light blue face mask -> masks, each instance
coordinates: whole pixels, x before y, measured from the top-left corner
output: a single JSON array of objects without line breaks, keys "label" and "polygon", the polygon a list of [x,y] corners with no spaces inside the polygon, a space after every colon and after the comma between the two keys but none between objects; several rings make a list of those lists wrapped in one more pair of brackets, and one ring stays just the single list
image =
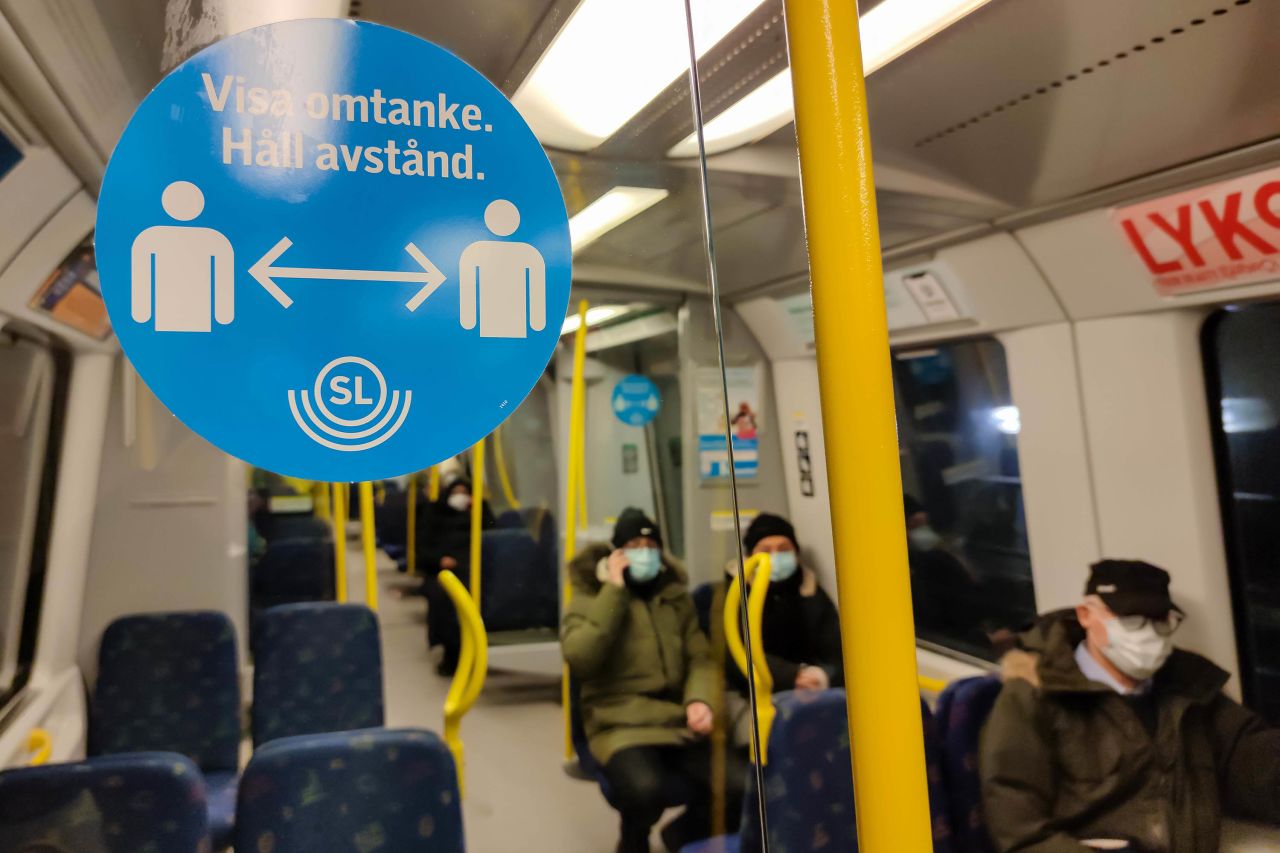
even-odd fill
[{"label": "light blue face mask", "polygon": [[660,553],[657,548],[629,548],[624,550],[629,564],[628,570],[633,581],[637,583],[645,583],[654,579],[659,573],[662,567]]},{"label": "light blue face mask", "polygon": [[770,578],[772,582],[784,581],[793,576],[798,567],[797,554],[793,551],[780,551],[770,554]]}]

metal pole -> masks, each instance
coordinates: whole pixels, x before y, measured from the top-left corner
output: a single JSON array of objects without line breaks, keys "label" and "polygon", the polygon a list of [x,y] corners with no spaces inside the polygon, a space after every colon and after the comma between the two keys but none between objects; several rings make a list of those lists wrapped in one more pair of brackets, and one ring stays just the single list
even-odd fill
[{"label": "metal pole", "polygon": [[786,0],[785,4],[815,321],[818,364],[845,665],[859,844],[864,853],[928,853],[933,849],[924,756],[911,596],[902,514],[902,495],[881,258],[856,4],[839,0]]}]

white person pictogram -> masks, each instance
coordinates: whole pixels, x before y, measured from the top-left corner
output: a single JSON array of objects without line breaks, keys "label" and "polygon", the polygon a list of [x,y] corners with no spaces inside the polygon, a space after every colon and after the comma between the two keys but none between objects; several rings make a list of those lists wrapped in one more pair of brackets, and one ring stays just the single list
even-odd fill
[{"label": "white person pictogram", "polygon": [[[202,226],[167,224],[148,227],[134,240],[131,253],[131,317],[137,323],[154,322],[155,330],[161,332],[211,332],[213,320],[222,325],[232,324],[235,314],[234,291],[234,250],[227,238],[219,231]],[[197,185],[187,181],[174,181],[167,186],[161,196],[162,208],[172,219],[182,222],[194,221],[204,210],[204,195]]]},{"label": "white person pictogram", "polygon": [[[478,325],[481,338],[526,338],[529,330],[540,331],[546,327],[546,288],[544,259],[535,247],[525,242],[501,240],[480,240],[467,246],[460,257],[460,323],[464,329],[474,329]],[[499,237],[508,237],[516,231],[520,223],[520,213],[511,201],[500,199],[490,203],[485,210],[484,221],[490,232]]]}]

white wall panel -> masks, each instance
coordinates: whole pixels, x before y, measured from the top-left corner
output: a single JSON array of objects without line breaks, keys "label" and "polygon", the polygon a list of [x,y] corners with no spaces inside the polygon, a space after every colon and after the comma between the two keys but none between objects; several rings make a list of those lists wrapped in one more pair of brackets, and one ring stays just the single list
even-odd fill
[{"label": "white wall panel", "polygon": [[[1174,598],[1190,617],[1178,635],[1179,644],[1204,654],[1235,675],[1238,671],[1228,580],[1199,341],[1204,312],[1184,311],[1091,320],[1077,324],[1080,370],[1103,557],[1146,559],[1171,571]],[[1238,696],[1239,684],[1234,678],[1228,690]]]},{"label": "white wall panel", "polygon": [[1020,411],[1021,431],[1018,437],[1018,453],[1037,607],[1042,612],[1079,603],[1089,565],[1100,557],[1087,443],[1071,327],[1066,322],[1008,332],[998,337],[1005,348],[1013,401]]}]

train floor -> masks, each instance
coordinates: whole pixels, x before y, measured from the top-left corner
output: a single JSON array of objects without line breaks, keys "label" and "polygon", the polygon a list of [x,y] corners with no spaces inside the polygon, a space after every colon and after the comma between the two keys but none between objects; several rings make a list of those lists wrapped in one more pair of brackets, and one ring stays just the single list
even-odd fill
[{"label": "train floor", "polygon": [[[482,694],[461,725],[466,757],[466,793],[463,802],[467,849],[481,853],[518,849],[532,853],[611,853],[617,844],[618,818],[593,782],[570,778],[562,769],[563,733],[558,681],[491,670]],[[384,554],[379,554],[379,611],[383,642],[387,725],[391,727],[418,727],[440,732],[443,725],[442,709],[450,681],[436,674],[435,661],[426,648],[426,602],[421,596],[411,594],[412,581],[396,571]],[[353,540],[348,563],[352,600],[363,600],[362,556]],[[654,850],[662,849],[655,837]]]}]

